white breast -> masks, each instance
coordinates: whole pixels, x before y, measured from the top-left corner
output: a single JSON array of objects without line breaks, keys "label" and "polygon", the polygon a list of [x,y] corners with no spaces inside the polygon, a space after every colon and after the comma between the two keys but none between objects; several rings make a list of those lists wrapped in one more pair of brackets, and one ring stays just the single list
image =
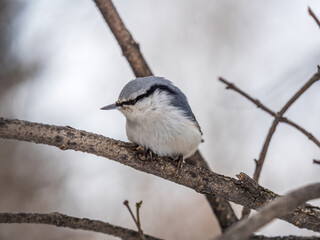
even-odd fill
[{"label": "white breast", "polygon": [[127,135],[129,140],[151,150],[159,156],[174,156],[182,155],[186,158],[192,155],[196,150],[201,141],[201,134],[195,123],[190,119],[185,116],[183,111],[170,105],[170,97],[164,92],[156,92],[148,98],[143,100],[132,107],[131,111],[125,112],[123,111],[127,119],[126,127]]}]

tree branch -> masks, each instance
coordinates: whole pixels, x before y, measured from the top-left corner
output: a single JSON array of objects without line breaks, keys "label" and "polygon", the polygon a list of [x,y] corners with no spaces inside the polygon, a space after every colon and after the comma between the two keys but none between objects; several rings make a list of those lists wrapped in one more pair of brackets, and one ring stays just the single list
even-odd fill
[{"label": "tree branch", "polygon": [[[168,180],[185,186],[191,188],[200,193],[217,195],[229,201],[254,209],[258,208],[267,202],[279,196],[254,182],[254,188],[248,186],[241,181],[212,172],[205,168],[199,168],[186,164],[176,173],[176,166],[173,161],[168,158],[160,158],[154,157],[154,161],[145,161],[139,160],[133,144],[119,141],[99,135],[67,127],[62,127],[29,122],[25,121],[0,118],[0,138],[19,140],[55,146],[63,150],[71,149],[76,151],[80,151],[93,154],[111,159],[136,169]],[[305,228],[320,232],[320,209],[309,205],[304,205],[285,215],[282,215],[280,218],[293,224],[301,228]],[[255,188],[255,191],[250,190]]]},{"label": "tree branch", "polygon": [[313,18],[319,27],[320,27],[320,21],[319,20],[310,7],[308,7],[308,11],[309,15]]},{"label": "tree branch", "polygon": [[316,183],[298,189],[284,196],[278,198],[273,201],[260,209],[259,212],[254,215],[250,218],[245,219],[240,221],[231,227],[223,234],[215,239],[219,240],[246,240],[252,233],[268,223],[275,218],[280,216],[294,209],[307,201],[317,198],[320,198],[320,183]]},{"label": "tree branch", "polygon": [[[254,180],[258,181],[264,161],[266,156],[271,139],[274,133],[279,122],[279,118],[275,118],[269,131],[260,154],[259,160],[257,162],[255,171],[253,177]],[[284,114],[295,101],[308,89],[316,82],[319,81],[320,77],[320,69],[318,66],[318,71],[312,76],[310,80],[305,83],[302,88],[297,91],[295,95],[288,101],[280,111],[278,114],[281,118]]]},{"label": "tree branch", "polygon": [[[36,213],[0,213],[0,223],[7,224],[19,223],[39,224],[43,224],[69,228],[77,230],[93,231],[99,233],[111,235],[126,240],[141,240],[140,234],[136,231],[124,228],[118,226],[112,225],[108,223],[96,220],[92,220],[85,218],[77,218],[55,212],[53,213],[42,214]],[[267,237],[258,235],[248,238],[251,240],[319,240],[320,238],[314,237],[282,236],[284,237]],[[145,235],[147,240],[160,240],[160,239],[149,235]]]},{"label": "tree branch", "polygon": [[[112,32],[115,36],[122,50],[124,55],[127,59],[136,77],[143,77],[153,75],[149,67],[140,51],[138,44],[134,40],[130,33],[126,28],[111,0],[94,0],[100,11],[110,28]],[[209,203],[211,208],[215,214],[217,218],[222,231],[230,226],[238,220],[229,202],[219,197],[211,195],[205,195]],[[195,155],[188,160],[190,164],[199,164],[203,167],[210,169],[206,161],[201,155],[198,150]]]},{"label": "tree branch", "polygon": [[[222,232],[229,228],[233,224],[238,221],[238,219],[233,210],[233,209],[228,201],[218,196],[210,194],[205,194],[207,200],[219,223]],[[197,150],[195,154],[185,160],[187,164],[189,164],[193,166],[205,168],[209,170],[211,169],[208,165],[208,164],[201,154],[200,151]]]},{"label": "tree branch", "polygon": [[130,33],[126,28],[113,4],[111,0],[94,0],[94,1],[99,9],[105,20],[108,24],[112,32],[116,38],[122,50],[123,55],[125,56],[129,63],[134,73],[138,77],[143,77],[153,75],[148,65],[144,59],[142,54],[140,51],[139,44],[135,42],[135,41]]},{"label": "tree branch", "polygon": [[[258,182],[260,175],[269,146],[273,135],[279,123],[279,118],[275,118],[270,128],[260,153],[259,160],[255,161],[256,165],[255,170],[253,175],[253,179]],[[304,84],[303,87],[298,90],[283,107],[278,114],[279,117],[283,117],[284,114],[297,99],[308,89],[316,82],[320,79],[320,69],[318,66],[318,70],[311,78],[311,79]],[[241,215],[245,216],[249,215],[250,211],[249,209],[244,208]]]},{"label": "tree branch", "polygon": [[320,237],[315,237],[311,236],[309,237],[293,236],[282,236],[268,237],[260,235],[256,235],[248,238],[250,240],[320,240]]},{"label": "tree branch", "polygon": [[[290,125],[298,130],[306,136],[312,141],[319,147],[320,147],[320,141],[314,137],[311,133],[306,130],[299,125],[295,123],[287,118],[280,116],[278,112],[277,114],[263,104],[257,99],[252,98],[250,95],[238,88],[235,84],[231,83],[224,79],[220,77],[219,80],[225,84],[227,85],[226,89],[231,89],[237,92],[241,95],[243,96],[253,103],[259,108],[268,113],[272,116],[279,120],[278,121],[286,123]],[[317,75],[320,75],[320,72],[318,72]]]},{"label": "tree branch", "polygon": [[[96,220],[92,220],[85,218],[81,218],[73,217],[55,212],[53,213],[44,214],[34,213],[0,213],[0,223],[23,223],[42,224],[53,225],[59,227],[64,227],[68,228],[75,229],[87,230],[106,234],[114,236],[126,240],[141,240],[140,233],[133,230],[128,229],[117,226],[112,225],[108,223]],[[148,235],[144,235],[146,239],[153,240],[160,240],[160,239]]]}]

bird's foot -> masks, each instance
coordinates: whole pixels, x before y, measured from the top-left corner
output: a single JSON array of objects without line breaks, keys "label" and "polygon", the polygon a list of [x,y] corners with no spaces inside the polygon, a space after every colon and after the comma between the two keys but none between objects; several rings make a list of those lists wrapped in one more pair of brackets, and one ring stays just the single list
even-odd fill
[{"label": "bird's foot", "polygon": [[136,147],[137,154],[139,159],[143,161],[149,160],[148,159],[150,156],[150,160],[153,161],[153,157],[154,153],[149,149],[145,149],[145,148],[139,145],[139,146]]},{"label": "bird's foot", "polygon": [[177,161],[177,164],[176,175],[182,167],[184,158],[183,159],[183,155],[180,155],[172,159],[175,161]]},{"label": "bird's foot", "polygon": [[183,156],[181,155],[179,155],[177,159],[178,163],[177,168],[180,169],[182,168],[183,160]]}]

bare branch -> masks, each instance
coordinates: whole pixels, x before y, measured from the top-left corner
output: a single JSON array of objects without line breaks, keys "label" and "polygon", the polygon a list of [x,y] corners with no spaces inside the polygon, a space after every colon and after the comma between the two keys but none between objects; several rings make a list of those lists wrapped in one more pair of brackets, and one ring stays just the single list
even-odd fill
[{"label": "bare branch", "polygon": [[313,163],[318,164],[320,164],[320,160],[318,160],[314,159],[313,162]]},{"label": "bare branch", "polygon": [[[260,191],[253,192],[245,185],[241,181],[212,172],[205,168],[199,168],[185,164],[176,175],[176,166],[173,161],[168,158],[162,158],[154,157],[154,161],[142,161],[137,157],[137,153],[133,144],[118,141],[99,135],[67,127],[62,127],[29,122],[25,121],[0,118],[0,138],[20,140],[49,145],[58,147],[63,150],[72,149],[72,150],[85,152],[108,158],[136,169],[168,180],[185,186],[191,188],[200,193],[217,195],[225,199],[250,208],[256,209],[272,199],[278,197],[278,195],[256,184],[255,188]],[[301,228],[305,228],[320,232],[320,209],[310,205],[306,205],[280,217],[280,218],[293,224]]]},{"label": "bare branch", "polygon": [[280,216],[294,209],[307,201],[317,198],[320,198],[320,183],[316,183],[298,189],[293,191],[286,195],[278,198],[273,201],[260,209],[258,213],[247,219],[242,220],[237,223],[231,227],[223,234],[215,239],[219,240],[246,240],[252,233],[268,223],[275,218]]},{"label": "bare branch", "polygon": [[315,21],[320,28],[320,21],[319,20],[310,7],[308,7],[308,12],[310,15]]},{"label": "bare branch", "polygon": [[138,43],[136,43],[129,31],[126,28],[113,4],[111,0],[94,0],[105,20],[108,24],[112,32],[116,38],[122,50],[123,54],[128,61],[134,73],[138,77],[143,77],[153,75],[147,63],[144,59],[139,47]]},{"label": "bare branch", "polygon": [[[134,41],[132,36],[126,28],[111,0],[94,0],[104,18],[108,24],[111,30],[115,36],[122,50],[124,55],[127,59],[136,77],[143,77],[153,75],[149,67],[140,51],[138,44]],[[229,202],[221,198],[211,195],[205,195],[209,203],[211,208],[216,215],[222,230],[226,229],[238,220]],[[199,162],[201,165],[205,165],[209,170],[209,167],[205,160],[201,155],[199,151],[192,158],[194,159],[189,161],[193,163]]]},{"label": "bare branch", "polygon": [[[106,234],[114,236],[126,240],[140,240],[141,238],[139,233],[135,231],[117,226],[112,225],[108,223],[96,220],[92,220],[85,218],[81,218],[73,217],[55,212],[53,213],[44,214],[34,213],[0,213],[0,223],[21,223],[44,224],[53,225],[59,227],[64,227],[68,228],[75,229],[87,230]],[[158,240],[160,239],[145,234],[145,238],[151,240]]]},{"label": "bare branch", "polygon": [[[136,231],[117,226],[104,222],[96,220],[92,220],[85,218],[79,218],[73,217],[55,212],[55,213],[42,214],[36,213],[0,213],[0,223],[9,224],[17,223],[42,224],[51,225],[59,227],[64,227],[73,229],[78,230],[78,229],[111,235],[122,239],[131,240],[140,240],[140,234]],[[314,237],[299,237],[295,236],[273,237],[267,237],[259,235],[250,237],[250,240],[319,240],[320,238]],[[145,235],[146,240],[160,240],[160,239],[149,235]]]},{"label": "bare branch", "polygon": [[[279,113],[276,113],[274,112],[263,104],[257,99],[252,98],[250,95],[238,88],[235,84],[231,83],[224,79],[220,77],[219,80],[227,85],[227,89],[231,89],[237,92],[249,100],[253,103],[259,108],[268,113],[272,116],[279,120],[278,121],[286,123],[290,125],[298,130],[306,136],[312,141],[319,147],[320,147],[320,141],[314,137],[311,133],[306,130],[299,125],[295,123],[287,118],[280,116]],[[320,72],[316,73],[320,75]]]},{"label": "bare branch", "polygon": [[139,233],[140,232],[141,232],[143,236],[143,232],[141,226],[140,215],[140,211],[142,204],[142,199],[141,201],[136,203],[136,211],[137,221]]},{"label": "bare branch", "polygon": [[320,240],[320,237],[308,236],[310,237],[292,236],[293,235],[287,236],[280,236],[268,237],[261,235],[257,235],[247,238],[250,240]]},{"label": "bare branch", "polygon": [[[206,198],[209,203],[211,208],[215,215],[219,223],[222,232],[229,228],[233,224],[238,221],[238,219],[233,210],[229,202],[223,198],[220,197],[215,195],[209,194],[205,194]],[[210,168],[207,163],[205,159],[204,159],[199,151],[196,151],[196,153],[184,161],[189,164],[193,166],[205,168],[209,170],[210,170]]]},{"label": "bare branch", "polygon": [[[269,146],[273,135],[279,123],[279,118],[275,118],[270,128],[267,136],[263,145],[262,149],[260,153],[259,160],[255,160],[256,166],[256,167],[252,178],[258,182],[260,175]],[[316,82],[319,81],[320,77],[320,71],[319,67],[317,71],[311,78],[311,79],[306,82],[290,99],[284,106],[277,115],[281,118],[284,114],[297,99],[308,89]],[[245,208],[244,208],[242,212],[242,217],[249,215],[250,211],[249,209]]]},{"label": "bare branch", "polygon": [[129,204],[129,201],[127,200],[125,200],[123,204],[126,206],[133,220],[137,227],[138,231],[140,235],[140,238],[144,240],[146,239],[142,230],[141,227],[139,212],[140,208],[142,204],[142,201],[141,201],[137,203],[136,204],[137,219],[134,215]]},{"label": "bare branch", "polygon": [[[260,154],[259,160],[257,162],[256,167],[253,178],[257,181],[259,179],[261,171],[267,152],[271,139],[274,133],[279,122],[279,118],[275,118],[269,131]],[[320,77],[320,72],[318,68],[318,71],[313,75],[311,79],[304,84],[302,88],[297,91],[295,95],[290,99],[280,111],[278,114],[281,118],[284,114],[295,101],[308,89],[316,82],[319,81]]]}]

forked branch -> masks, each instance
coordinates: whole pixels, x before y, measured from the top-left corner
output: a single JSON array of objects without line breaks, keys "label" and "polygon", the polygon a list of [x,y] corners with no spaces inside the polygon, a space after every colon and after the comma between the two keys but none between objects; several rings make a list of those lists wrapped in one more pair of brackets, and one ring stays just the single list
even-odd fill
[{"label": "forked branch", "polygon": [[[263,104],[257,99],[255,99],[245,92],[239,88],[233,83],[229,82],[223,78],[221,77],[218,79],[222,82],[227,85],[226,89],[231,89],[237,92],[241,95],[243,96],[253,103],[259,108],[266,112],[272,116],[280,122],[283,122],[288,124],[300,131],[303,134],[309,139],[315,143],[319,148],[320,146],[320,141],[316,138],[314,137],[312,133],[309,132],[299,125],[292,121],[287,118],[280,116],[280,114],[273,111],[269,108]],[[316,74],[320,76],[320,71]]]}]

